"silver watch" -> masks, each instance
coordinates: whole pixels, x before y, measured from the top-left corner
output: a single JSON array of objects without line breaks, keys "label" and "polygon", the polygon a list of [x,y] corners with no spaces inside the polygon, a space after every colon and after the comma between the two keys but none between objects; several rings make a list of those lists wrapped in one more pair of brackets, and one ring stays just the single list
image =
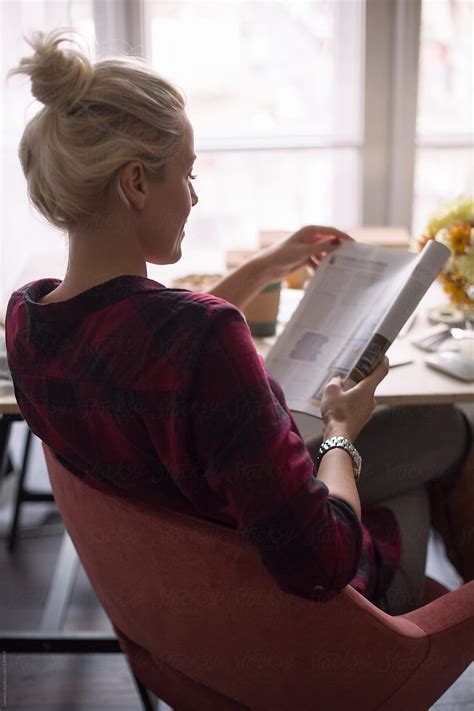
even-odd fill
[{"label": "silver watch", "polygon": [[351,442],[346,438],[342,436],[334,436],[322,442],[319,449],[317,459],[317,466],[319,467],[321,460],[325,453],[335,448],[341,448],[348,452],[352,459],[353,472],[356,483],[360,478],[360,476],[362,461],[360,454]]}]

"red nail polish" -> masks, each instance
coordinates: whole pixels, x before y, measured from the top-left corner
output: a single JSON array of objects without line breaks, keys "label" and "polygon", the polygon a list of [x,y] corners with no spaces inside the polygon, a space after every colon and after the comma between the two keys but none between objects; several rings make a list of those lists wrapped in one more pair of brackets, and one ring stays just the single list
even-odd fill
[{"label": "red nail polish", "polygon": [[330,241],[331,244],[334,245],[339,245],[341,241],[342,240],[338,237],[333,237]]}]

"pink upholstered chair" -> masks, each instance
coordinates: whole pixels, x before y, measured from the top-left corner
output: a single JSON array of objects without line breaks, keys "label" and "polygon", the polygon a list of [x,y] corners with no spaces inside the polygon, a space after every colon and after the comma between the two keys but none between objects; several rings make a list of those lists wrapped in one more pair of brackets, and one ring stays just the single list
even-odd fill
[{"label": "pink upholstered chair", "polygon": [[300,711],[341,710],[425,711],[455,680],[474,658],[474,582],[448,593],[416,611],[395,618],[385,614],[348,586],[331,603],[316,603],[282,592],[261,562],[256,551],[232,529],[162,509],[155,509],[95,490],[64,469],[47,446],[43,445],[54,497],[95,592],[113,624],[121,646],[141,683],[177,711],[277,711],[292,708]]}]

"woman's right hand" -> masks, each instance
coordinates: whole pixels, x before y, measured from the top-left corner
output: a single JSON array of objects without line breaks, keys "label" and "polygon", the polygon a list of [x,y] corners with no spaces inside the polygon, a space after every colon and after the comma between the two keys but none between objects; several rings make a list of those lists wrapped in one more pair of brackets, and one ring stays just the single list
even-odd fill
[{"label": "woman's right hand", "polygon": [[324,426],[324,439],[339,435],[344,436],[352,442],[356,439],[362,429],[371,418],[376,405],[374,394],[376,387],[387,374],[389,369],[389,358],[385,357],[370,375],[347,391],[343,391],[343,381],[339,376],[330,380],[325,388],[321,402],[321,410]]}]

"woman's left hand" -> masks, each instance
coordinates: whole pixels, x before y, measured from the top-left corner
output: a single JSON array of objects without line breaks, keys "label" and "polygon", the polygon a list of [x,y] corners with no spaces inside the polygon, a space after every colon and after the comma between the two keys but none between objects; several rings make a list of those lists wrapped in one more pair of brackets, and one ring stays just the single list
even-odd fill
[{"label": "woman's left hand", "polygon": [[349,235],[332,227],[310,225],[302,228],[288,237],[260,252],[258,256],[266,266],[268,272],[272,279],[278,279],[282,278],[306,264],[315,269],[323,256],[327,253],[335,250],[343,240],[353,240]]}]

